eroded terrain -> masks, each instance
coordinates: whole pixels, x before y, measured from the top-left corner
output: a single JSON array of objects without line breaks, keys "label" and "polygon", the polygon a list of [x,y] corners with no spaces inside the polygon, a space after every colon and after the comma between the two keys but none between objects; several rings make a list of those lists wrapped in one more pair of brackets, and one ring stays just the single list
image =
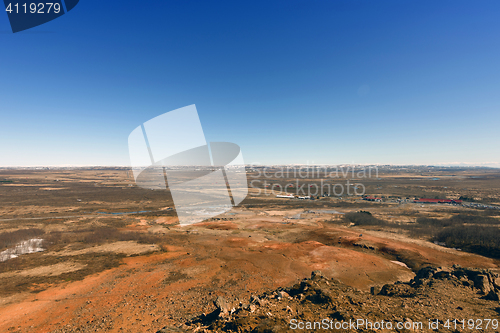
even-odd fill
[{"label": "eroded terrain", "polygon": [[[155,332],[159,330],[229,331],[263,330],[266,325],[278,332],[286,329],[286,323],[293,318],[313,320],[338,313],[336,318],[370,317],[379,308],[373,318],[407,318],[396,306],[411,308],[416,317],[410,320],[438,318],[438,308],[452,304],[466,310],[468,315],[479,314],[498,315],[499,300],[485,298],[473,281],[467,286],[458,278],[437,278],[415,289],[416,274],[427,267],[433,267],[440,271],[453,272],[457,266],[475,269],[486,269],[493,274],[499,273],[499,260],[494,256],[487,257],[434,243],[431,236],[442,227],[424,223],[424,218],[447,222],[455,216],[468,216],[467,225],[477,223],[497,227],[498,211],[443,204],[425,205],[414,203],[409,198],[436,195],[458,199],[461,195],[491,206],[499,203],[500,172],[491,169],[449,170],[382,170],[376,179],[351,179],[365,184],[367,194],[385,198],[379,202],[365,201],[359,196],[319,196],[314,200],[285,199],[262,193],[265,188],[251,187],[248,198],[239,207],[210,220],[187,226],[179,226],[168,191],[155,191],[137,188],[126,169],[95,169],[71,170],[0,170],[0,252],[13,247],[21,241],[42,238],[44,251],[21,255],[0,263],[0,331],[25,332]],[[293,286],[310,278],[313,271],[322,271],[317,283],[334,286],[327,292],[333,299],[317,301],[303,290],[294,295]],[[398,295],[370,295],[370,289],[381,291],[383,286],[399,282],[416,290],[417,298]],[[256,303],[255,298],[269,298],[266,308]],[[230,314],[219,316],[222,299]],[[274,179],[285,186],[288,180]],[[433,286],[437,288],[434,294],[428,291]],[[283,290],[288,296],[276,296]]]}]

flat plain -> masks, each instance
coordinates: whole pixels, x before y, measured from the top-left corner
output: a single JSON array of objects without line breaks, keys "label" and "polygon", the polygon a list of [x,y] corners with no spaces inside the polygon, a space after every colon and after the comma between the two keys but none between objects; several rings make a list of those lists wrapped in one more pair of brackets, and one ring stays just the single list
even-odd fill
[{"label": "flat plain", "polygon": [[[495,297],[495,277],[500,271],[498,243],[477,235],[498,233],[500,220],[500,170],[484,168],[406,167],[377,167],[377,173],[368,177],[352,172],[309,172],[306,177],[281,173],[282,167],[248,168],[249,196],[230,211],[203,222],[186,226],[179,226],[169,190],[150,190],[137,187],[130,171],[124,168],[32,169],[0,169],[0,252],[8,251],[29,240],[42,239],[42,249],[0,261],[0,332],[108,332],[257,331],[286,331],[288,322],[294,318],[313,320],[318,312],[331,317],[338,312],[343,319],[374,315],[373,307],[389,307],[379,315],[400,316],[394,304],[413,308],[415,316],[439,317],[448,306],[469,316],[500,316],[500,305]],[[451,277],[434,284],[437,291],[407,296],[397,293],[379,292],[385,285],[416,287],[420,273],[427,268]],[[336,300],[353,297],[359,301],[337,304],[332,300],[309,298],[305,289],[294,295],[293,286],[302,282],[335,285]],[[475,281],[462,283],[456,272],[460,267],[471,269],[474,276],[491,276],[491,294]],[[339,194],[315,189],[323,181],[332,184],[362,184],[364,191]],[[414,202],[420,198],[452,199],[458,202],[430,204]],[[308,196],[314,190],[313,199],[277,198],[282,190],[297,196]],[[467,244],[459,232],[476,232],[476,238]],[[416,301],[429,306],[415,309]],[[267,303],[254,301],[268,298]]]}]

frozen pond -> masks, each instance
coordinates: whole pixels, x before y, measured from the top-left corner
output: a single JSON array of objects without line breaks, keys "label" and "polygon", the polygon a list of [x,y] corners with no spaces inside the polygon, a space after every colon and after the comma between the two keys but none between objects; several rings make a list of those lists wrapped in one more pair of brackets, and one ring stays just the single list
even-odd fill
[{"label": "frozen pond", "polygon": [[4,251],[0,252],[0,263],[10,259],[15,258],[23,254],[27,254],[32,253],[44,251],[42,245],[43,239],[39,238],[36,238],[24,241],[19,243],[13,248],[8,249]]},{"label": "frozen pond", "polygon": [[334,210],[308,210],[310,211],[306,211],[306,213],[309,212],[321,214],[339,214],[343,215],[344,213]]}]

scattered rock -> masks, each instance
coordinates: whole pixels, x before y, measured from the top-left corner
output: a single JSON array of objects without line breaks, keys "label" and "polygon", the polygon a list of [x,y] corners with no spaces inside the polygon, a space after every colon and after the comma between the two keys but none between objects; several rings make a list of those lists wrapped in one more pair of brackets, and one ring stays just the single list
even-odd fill
[{"label": "scattered rock", "polygon": [[175,327],[165,327],[155,332],[158,333],[175,333],[186,332],[188,331]]},{"label": "scattered rock", "polygon": [[278,294],[278,299],[289,298],[290,296],[289,294],[284,291],[279,291]]},{"label": "scattered rock", "polygon": [[450,272],[446,271],[438,271],[440,272],[436,272],[433,276],[433,278],[438,279],[447,279],[451,277],[451,276]]},{"label": "scattered rock", "polygon": [[316,270],[311,273],[311,279],[315,280],[313,279],[317,278],[316,279],[324,278],[324,276],[321,271],[317,270]]},{"label": "scattered rock", "polygon": [[407,284],[387,284],[382,287],[382,288],[379,294],[382,295],[396,297],[414,297],[416,294],[416,289]]},{"label": "scattered rock", "polygon": [[264,305],[266,303],[265,300],[261,299],[258,297],[254,295],[252,295],[250,299],[250,303],[259,305],[260,306]]},{"label": "scattered rock", "polygon": [[220,296],[214,301],[214,304],[219,312],[219,316],[222,317],[228,317],[231,310],[231,304],[224,298]]}]

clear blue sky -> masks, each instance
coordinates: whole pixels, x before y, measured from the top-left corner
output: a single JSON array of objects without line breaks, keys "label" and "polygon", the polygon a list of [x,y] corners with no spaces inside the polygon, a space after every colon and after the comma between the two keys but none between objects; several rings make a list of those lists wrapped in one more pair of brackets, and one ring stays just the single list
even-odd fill
[{"label": "clear blue sky", "polygon": [[268,164],[308,163],[326,164],[349,163],[413,164],[492,163],[500,167],[500,1],[494,1],[213,1],[110,1],[82,0],[71,12],[41,26],[15,34],[11,32],[6,13],[0,13],[0,166],[67,165],[129,165],[127,136],[138,125],[162,113],[195,103],[208,141],[228,141],[240,144],[246,162]]}]

